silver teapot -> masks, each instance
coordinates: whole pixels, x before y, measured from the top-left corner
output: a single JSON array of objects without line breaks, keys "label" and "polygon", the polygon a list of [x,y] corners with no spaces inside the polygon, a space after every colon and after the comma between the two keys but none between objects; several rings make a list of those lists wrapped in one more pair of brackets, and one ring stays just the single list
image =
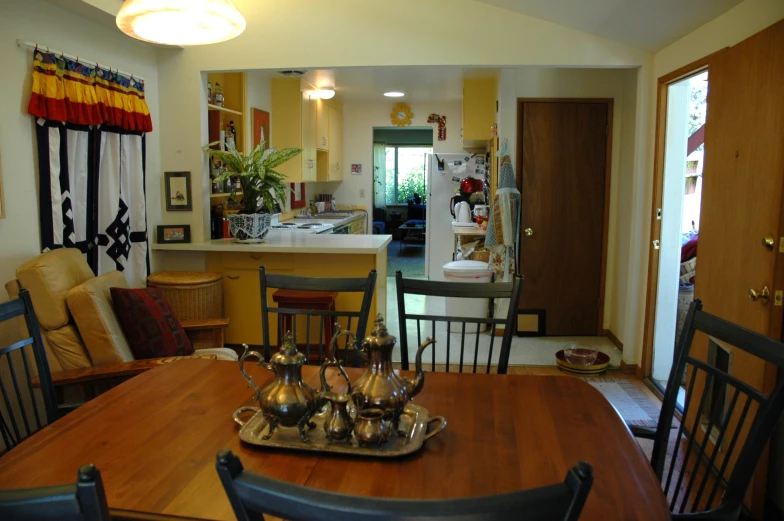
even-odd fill
[{"label": "silver teapot", "polygon": [[368,370],[352,385],[351,397],[358,410],[369,409],[379,409],[383,411],[385,420],[391,420],[395,429],[399,430],[399,418],[407,403],[423,389],[425,377],[422,365],[422,354],[424,349],[436,341],[427,338],[419,347],[416,354],[416,375],[413,381],[401,376],[395,372],[392,366],[392,354],[397,338],[389,334],[381,314],[378,314],[372,332],[362,343],[362,351],[369,361]]},{"label": "silver teapot", "polygon": [[[326,380],[325,372],[328,367],[333,366],[337,367],[350,386],[350,381],[342,367],[331,356],[325,361],[320,370],[320,378],[322,390],[317,390],[302,380],[302,366],[306,360],[305,355],[298,351],[291,332],[287,332],[284,342],[279,351],[266,363],[259,352],[250,350],[248,345],[244,345],[244,351],[239,360],[240,370],[242,374],[255,391],[254,401],[258,401],[264,418],[269,425],[268,433],[262,439],[269,439],[279,425],[285,427],[298,427],[301,440],[309,444],[306,428],[314,428],[315,426],[311,419],[328,401],[325,394],[330,393],[331,389]],[[274,373],[276,378],[260,391],[252,377],[244,371],[244,362],[250,356],[255,356],[258,360],[257,364]],[[333,343],[341,333],[333,337]]]}]

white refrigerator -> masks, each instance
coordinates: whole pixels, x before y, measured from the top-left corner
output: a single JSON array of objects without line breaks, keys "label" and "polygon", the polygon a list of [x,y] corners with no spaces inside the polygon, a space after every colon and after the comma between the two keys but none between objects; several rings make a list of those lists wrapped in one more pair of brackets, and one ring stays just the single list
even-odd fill
[{"label": "white refrigerator", "polygon": [[454,235],[452,229],[452,218],[450,204],[451,197],[459,193],[460,180],[466,177],[485,178],[485,167],[484,154],[477,155],[462,153],[449,153],[447,154],[430,154],[426,156],[428,192],[426,207],[426,258],[425,275],[429,280],[444,281],[443,265],[453,260],[454,246]]}]

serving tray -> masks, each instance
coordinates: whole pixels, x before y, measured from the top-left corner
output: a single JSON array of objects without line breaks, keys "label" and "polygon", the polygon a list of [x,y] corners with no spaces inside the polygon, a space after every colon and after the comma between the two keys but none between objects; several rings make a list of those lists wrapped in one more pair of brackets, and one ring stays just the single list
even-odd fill
[{"label": "serving tray", "polygon": [[[326,435],[323,426],[328,413],[319,413],[311,419],[317,426],[307,431],[310,443],[303,442],[300,438],[298,429],[279,426],[269,440],[261,439],[267,433],[268,425],[258,407],[244,406],[236,410],[233,416],[234,421],[240,426],[239,435],[243,442],[253,445],[281,449],[338,454],[346,454],[370,457],[399,457],[416,452],[423,446],[424,442],[442,431],[447,425],[446,419],[440,416],[430,417],[427,409],[421,406],[408,403],[400,417],[399,429],[406,435],[392,434],[389,440],[380,446],[370,446],[360,447],[353,436],[348,440],[327,443]],[[243,422],[240,416],[249,412],[254,413],[250,420]],[[439,422],[438,426],[428,433],[429,424]]]}]

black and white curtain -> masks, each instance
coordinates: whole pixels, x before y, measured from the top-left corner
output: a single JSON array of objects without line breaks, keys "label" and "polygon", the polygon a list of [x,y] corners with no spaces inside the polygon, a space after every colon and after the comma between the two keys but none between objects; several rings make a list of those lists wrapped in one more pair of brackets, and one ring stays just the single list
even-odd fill
[{"label": "black and white curtain", "polygon": [[122,270],[130,286],[145,287],[149,268],[146,213],[145,133],[152,131],[151,118],[145,100],[143,82],[99,66],[89,66],[74,60],[36,49],[34,56],[32,92],[27,112],[35,116],[39,170],[39,205],[42,251],[68,247],[81,249],[96,276],[114,270]]},{"label": "black and white curtain", "polygon": [[37,132],[39,167],[39,203],[41,222],[42,251],[65,247],[79,248],[85,254],[88,263],[96,275],[115,270],[123,271],[129,284],[136,287],[145,286],[149,268],[145,192],[145,136],[138,133],[104,131],[98,126],[81,126],[38,119]]}]

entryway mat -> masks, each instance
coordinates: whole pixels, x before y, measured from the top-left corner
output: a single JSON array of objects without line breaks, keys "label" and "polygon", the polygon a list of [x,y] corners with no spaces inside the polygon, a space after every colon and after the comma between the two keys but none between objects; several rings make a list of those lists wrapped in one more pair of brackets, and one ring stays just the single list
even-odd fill
[{"label": "entryway mat", "polygon": [[592,378],[586,377],[582,379],[599,390],[618,411],[628,425],[633,426],[656,428],[659,415],[659,407],[655,404],[632,382],[626,379],[608,378]]}]

